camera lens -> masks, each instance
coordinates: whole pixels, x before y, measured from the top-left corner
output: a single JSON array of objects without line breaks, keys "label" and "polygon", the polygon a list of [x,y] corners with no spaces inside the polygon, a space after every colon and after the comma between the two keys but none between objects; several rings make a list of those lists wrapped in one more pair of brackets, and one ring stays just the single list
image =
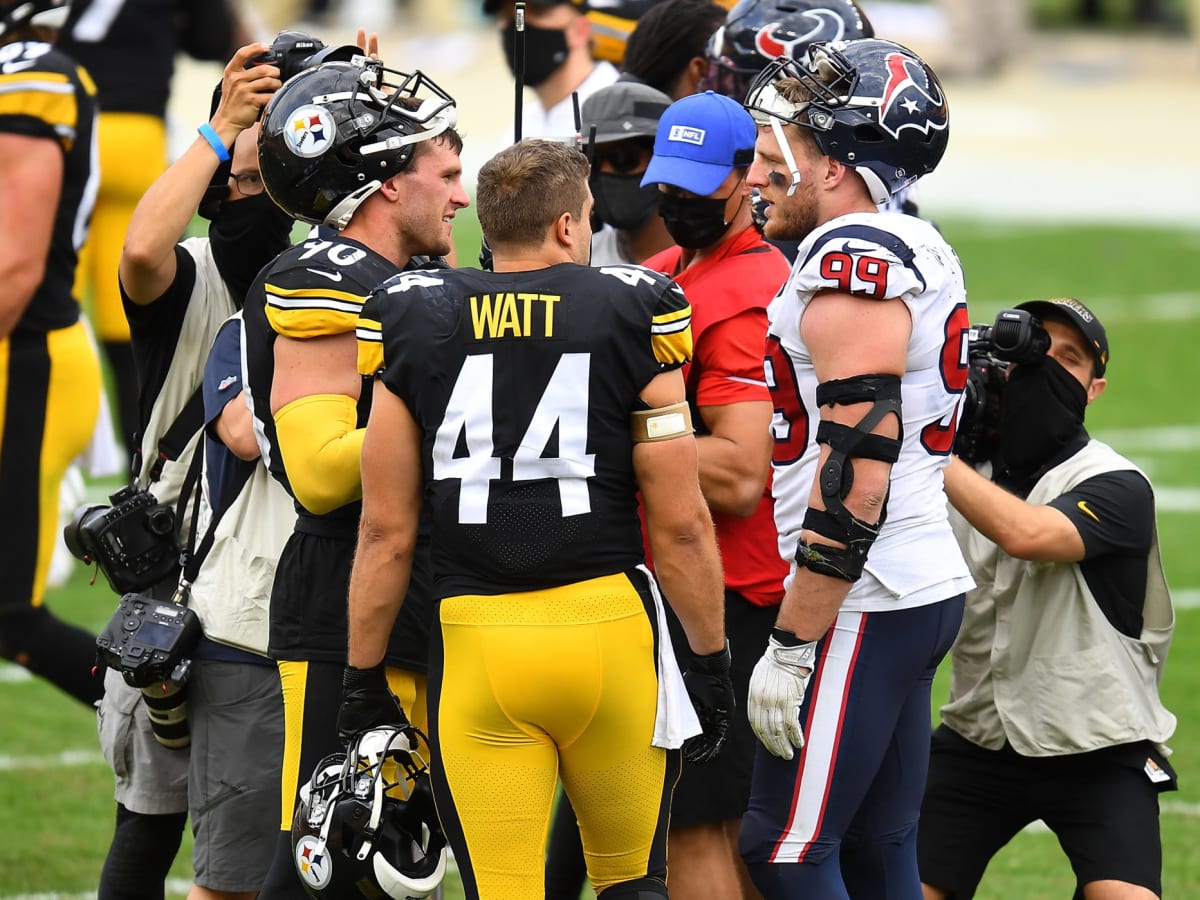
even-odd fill
[{"label": "camera lens", "polygon": [[154,736],[159,743],[170,749],[184,749],[190,744],[187,714],[187,683],[167,682],[146,687],[142,691],[147,714]]},{"label": "camera lens", "polygon": [[147,513],[147,527],[153,533],[160,536],[170,535],[174,527],[174,512],[168,507],[162,505],[151,508]]},{"label": "camera lens", "polygon": [[73,556],[82,561],[89,562],[93,551],[91,538],[87,532],[94,517],[107,511],[108,507],[101,505],[83,505],[77,509],[71,520],[63,529],[64,542]]}]

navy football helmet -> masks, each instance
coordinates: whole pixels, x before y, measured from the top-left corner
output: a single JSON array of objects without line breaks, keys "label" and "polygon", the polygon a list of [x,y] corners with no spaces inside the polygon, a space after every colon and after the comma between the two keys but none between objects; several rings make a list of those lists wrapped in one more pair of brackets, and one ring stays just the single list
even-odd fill
[{"label": "navy football helmet", "polygon": [[[789,123],[809,129],[822,153],[854,168],[863,178],[878,205],[936,168],[946,150],[949,133],[949,114],[946,96],[933,70],[917,54],[894,42],[878,39],[812,45],[803,59],[781,58],[768,65],[752,83],[745,105],[758,123],[772,126],[792,173],[793,189],[800,179],[780,123]],[[787,80],[798,82],[811,99],[797,101],[786,99],[778,88]]]},{"label": "navy football helmet", "polygon": [[874,30],[865,14],[853,0],[740,0],[727,14],[725,22],[710,38],[707,51],[709,69],[703,86],[743,102],[753,78],[771,61],[784,57],[800,60],[812,43],[873,37]]},{"label": "navy football helmet", "polygon": [[402,728],[388,726],[363,732],[353,740],[345,753],[327,757],[318,765],[309,782],[302,787],[292,829],[293,862],[304,889],[315,900],[342,900],[353,897],[417,900],[433,895],[445,876],[447,861],[446,841],[435,811],[426,762],[418,750],[418,740],[425,736],[410,726]]},{"label": "navy football helmet", "polygon": [[388,179],[410,164],[416,144],[433,138],[456,125],[455,100],[422,72],[406,73],[384,68],[379,61],[360,56],[350,62],[332,61],[305,70],[286,81],[264,109],[258,149],[262,180],[273,201],[297,220],[343,229],[359,205]]},{"label": "navy football helmet", "polygon": [[10,33],[27,26],[60,29],[65,23],[70,10],[70,0],[9,0],[9,2],[0,2],[0,36]]}]

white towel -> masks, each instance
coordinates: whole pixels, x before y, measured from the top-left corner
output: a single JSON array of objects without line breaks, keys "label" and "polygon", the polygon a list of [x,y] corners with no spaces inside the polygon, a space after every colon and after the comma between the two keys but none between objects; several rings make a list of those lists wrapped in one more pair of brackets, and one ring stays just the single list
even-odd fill
[{"label": "white towel", "polygon": [[642,565],[638,567],[647,577],[655,604],[659,644],[657,664],[658,692],[655,725],[652,746],[667,749],[679,749],[686,739],[702,733],[702,729],[686,689],[676,659],[667,625],[664,601],[654,576],[646,566]]}]

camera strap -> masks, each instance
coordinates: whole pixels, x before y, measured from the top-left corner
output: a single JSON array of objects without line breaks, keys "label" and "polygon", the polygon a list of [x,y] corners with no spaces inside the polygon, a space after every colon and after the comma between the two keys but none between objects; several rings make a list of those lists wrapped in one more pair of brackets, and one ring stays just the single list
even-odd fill
[{"label": "camera strap", "polygon": [[[156,483],[161,476],[163,468],[166,462],[177,460],[193,436],[204,427],[204,416],[202,387],[197,387],[174,421],[159,439],[156,450],[157,455],[148,473],[150,483]],[[140,470],[140,461],[135,469],[135,476]]]},{"label": "camera strap", "polygon": [[[181,583],[182,588],[194,583],[203,562],[214,544],[217,528],[230,503],[214,509],[206,531],[198,546],[196,541],[201,503],[202,491],[200,482],[205,445],[205,438],[202,434],[197,443],[181,489],[176,512],[176,521],[181,523],[188,500],[192,501],[190,525],[186,546],[180,558],[182,568]],[[238,495],[249,479],[257,463],[238,460],[231,486],[233,496]]]}]

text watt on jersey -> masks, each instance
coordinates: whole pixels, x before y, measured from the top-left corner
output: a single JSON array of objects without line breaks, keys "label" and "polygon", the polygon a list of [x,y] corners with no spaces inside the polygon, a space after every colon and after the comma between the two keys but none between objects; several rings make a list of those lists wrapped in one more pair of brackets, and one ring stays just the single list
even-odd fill
[{"label": "text watt on jersey", "polygon": [[[470,296],[470,303],[475,340],[494,339],[506,337],[535,337],[552,338],[554,326],[554,307],[561,299],[561,295],[532,292],[508,292]],[[540,316],[534,317],[534,308],[545,310]],[[536,335],[533,330],[536,324],[542,325]],[[535,318],[542,318],[542,323],[535,323]]]}]

